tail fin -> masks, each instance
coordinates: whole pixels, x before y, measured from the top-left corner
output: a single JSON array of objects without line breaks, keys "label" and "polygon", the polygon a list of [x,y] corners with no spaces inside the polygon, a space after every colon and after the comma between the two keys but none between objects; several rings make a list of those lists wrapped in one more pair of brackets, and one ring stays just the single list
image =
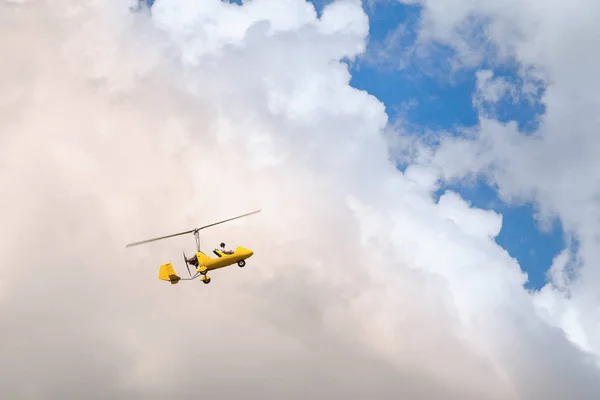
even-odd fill
[{"label": "tail fin", "polygon": [[177,284],[181,278],[177,275],[172,264],[168,263],[161,266],[160,265],[158,277],[161,280],[170,281],[172,285],[173,284]]}]

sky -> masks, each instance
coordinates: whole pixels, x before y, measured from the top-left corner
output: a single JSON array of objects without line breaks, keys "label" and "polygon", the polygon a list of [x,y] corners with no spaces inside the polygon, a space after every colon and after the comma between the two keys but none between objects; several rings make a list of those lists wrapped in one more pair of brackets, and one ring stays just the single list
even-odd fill
[{"label": "sky", "polygon": [[[501,0],[339,0],[335,1],[253,0],[240,5],[218,0],[155,0],[150,10],[135,10],[135,1],[4,1],[0,2],[0,50],[9,56],[0,65],[0,247],[5,260],[0,266],[0,377],[0,397],[20,399],[100,398],[159,399],[203,394],[203,398],[437,399],[597,399],[600,394],[599,200],[596,77],[599,5],[593,0],[581,0],[571,10],[556,2]],[[206,231],[202,238],[203,248],[223,242],[251,248],[255,253],[244,269],[230,268],[211,273],[212,283],[186,282],[174,285],[157,280],[158,266],[169,261],[184,276],[180,250],[193,251],[194,239],[187,236],[126,250],[126,243],[192,228],[259,208],[262,213]]]}]

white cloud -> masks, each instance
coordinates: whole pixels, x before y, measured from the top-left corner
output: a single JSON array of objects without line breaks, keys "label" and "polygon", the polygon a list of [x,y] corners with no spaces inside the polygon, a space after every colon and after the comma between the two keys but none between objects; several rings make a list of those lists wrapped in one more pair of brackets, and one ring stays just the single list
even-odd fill
[{"label": "white cloud", "polygon": [[[457,196],[447,193],[438,206],[431,198],[437,170],[413,165],[404,177],[390,162],[382,132],[388,122],[382,104],[366,93],[348,87],[350,75],[338,58],[363,52],[368,24],[358,1],[338,1],[327,7],[320,22],[306,2],[256,0],[240,8],[216,1],[194,2],[160,0],[154,7],[152,24],[117,1],[86,4],[65,1],[14,6],[9,14],[0,14],[0,50],[12,56],[0,65],[1,95],[0,209],[1,289],[0,371],[5,380],[0,392],[5,398],[146,398],[185,397],[201,392],[206,398],[378,398],[463,399],[596,398],[599,373],[568,340],[538,317],[532,297],[522,289],[523,277],[515,261],[493,242],[502,221],[495,213],[472,209]],[[156,279],[158,265],[172,260],[182,274],[179,250],[194,245],[191,237],[125,250],[126,242],[185,229],[261,206],[264,213],[207,232],[201,238],[205,249],[221,241],[243,243],[257,252],[245,269],[226,269],[212,274],[213,282],[208,287],[196,282],[171,286]]]},{"label": "white cloud", "polygon": [[477,85],[475,93],[473,95],[473,106],[478,109],[480,113],[489,118],[493,118],[494,114],[495,108],[501,100],[506,99],[509,101],[514,102],[518,99],[518,95],[516,87],[508,82],[503,77],[494,77],[493,71],[489,70],[481,70],[476,73]]}]

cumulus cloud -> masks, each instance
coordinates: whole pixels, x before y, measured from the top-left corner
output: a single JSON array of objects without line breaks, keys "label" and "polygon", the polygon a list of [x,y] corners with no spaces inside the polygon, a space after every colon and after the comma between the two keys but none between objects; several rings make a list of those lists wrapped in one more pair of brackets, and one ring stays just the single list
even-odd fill
[{"label": "cumulus cloud", "polygon": [[[369,24],[359,1],[334,1],[319,20],[309,2],[255,0],[241,7],[218,1],[161,0],[154,4],[152,16],[129,13],[129,5],[116,1],[79,2],[66,0],[5,5],[0,17],[0,47],[7,56],[0,66],[0,138],[1,242],[0,297],[2,398],[150,398],[187,397],[199,393],[208,398],[378,398],[465,399],[597,398],[600,388],[594,361],[544,318],[522,286],[524,278],[516,262],[492,240],[500,228],[501,216],[472,208],[455,194],[447,192],[437,205],[432,199],[438,169],[416,164],[403,175],[389,159],[383,132],[388,121],[382,104],[369,94],[349,87],[350,74],[340,58],[352,58],[364,52]],[[201,240],[205,250],[223,240],[256,250],[246,267],[214,272],[210,286],[191,281],[172,286],[156,279],[158,265],[171,260],[183,275],[180,249],[192,250],[193,238],[183,237],[125,251],[125,243],[189,228],[260,207],[263,213],[206,231]]]}]

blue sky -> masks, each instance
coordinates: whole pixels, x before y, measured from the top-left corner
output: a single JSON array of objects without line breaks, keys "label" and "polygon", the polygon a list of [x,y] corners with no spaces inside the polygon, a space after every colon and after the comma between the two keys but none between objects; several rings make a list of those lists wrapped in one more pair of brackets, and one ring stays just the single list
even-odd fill
[{"label": "blue sky", "polygon": [[[424,73],[421,65],[407,64],[404,69],[394,68],[397,57],[390,53],[385,62],[377,63],[362,61],[351,65],[352,78],[351,85],[359,89],[366,90],[384,103],[392,122],[400,116],[409,123],[418,127],[438,130],[451,129],[463,126],[469,127],[477,124],[478,113],[471,103],[476,84],[475,72],[479,69],[492,69],[495,75],[503,77],[510,82],[518,82],[514,66],[506,65],[502,67],[483,65],[475,69],[462,71],[450,77],[444,67],[451,52],[441,46],[430,60]],[[448,186],[441,188],[437,195],[448,189],[456,191],[474,206],[497,211],[503,215],[503,228],[496,241],[520,262],[521,267],[529,276],[528,289],[539,289],[545,284],[545,274],[553,259],[564,247],[563,232],[558,221],[550,233],[542,233],[537,227],[534,216],[534,207],[530,205],[510,207],[499,200],[495,190],[484,182],[480,182],[470,187]],[[364,6],[370,20],[370,32],[369,53],[382,46],[387,36],[393,33],[403,23],[406,29],[400,43],[392,50],[400,52],[415,40],[415,31],[420,15],[420,8],[416,6],[407,6],[393,0],[378,2],[374,8]],[[522,132],[529,133],[536,129],[535,117],[544,111],[542,105],[502,101],[494,109],[499,121],[515,120]],[[323,7],[331,0],[311,0],[320,16]],[[239,4],[242,0],[228,0]],[[146,0],[151,4],[155,0]]]}]

